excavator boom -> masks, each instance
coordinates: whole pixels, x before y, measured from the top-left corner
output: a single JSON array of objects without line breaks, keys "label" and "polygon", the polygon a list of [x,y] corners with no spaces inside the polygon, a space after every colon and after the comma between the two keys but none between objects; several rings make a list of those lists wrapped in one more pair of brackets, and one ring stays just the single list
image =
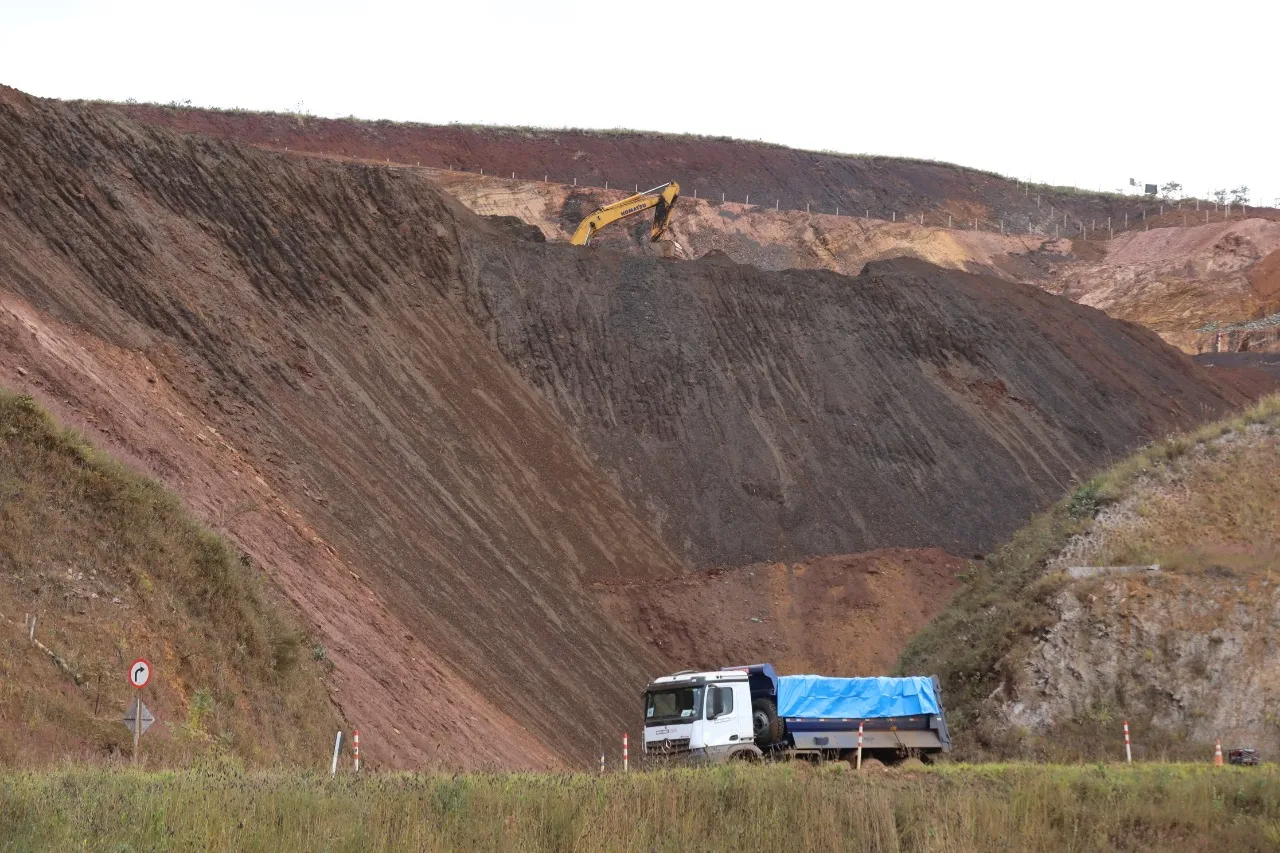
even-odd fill
[{"label": "excavator boom", "polygon": [[597,230],[611,223],[656,207],[650,238],[653,243],[661,238],[667,226],[672,209],[679,196],[679,184],[673,181],[600,208],[581,222],[571,240],[574,245],[587,245]]}]

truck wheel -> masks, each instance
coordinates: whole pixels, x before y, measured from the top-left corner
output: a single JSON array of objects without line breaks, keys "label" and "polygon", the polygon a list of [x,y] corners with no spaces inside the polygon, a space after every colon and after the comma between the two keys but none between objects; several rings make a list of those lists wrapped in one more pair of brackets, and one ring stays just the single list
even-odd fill
[{"label": "truck wheel", "polygon": [[756,743],[759,747],[763,748],[781,741],[784,735],[783,721],[778,717],[775,703],[771,699],[754,699],[752,705],[753,727]]}]

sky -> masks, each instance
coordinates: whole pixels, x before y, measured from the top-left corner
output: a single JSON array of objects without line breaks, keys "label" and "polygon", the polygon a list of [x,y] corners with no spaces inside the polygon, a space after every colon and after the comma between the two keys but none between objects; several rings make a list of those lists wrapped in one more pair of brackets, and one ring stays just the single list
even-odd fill
[{"label": "sky", "polygon": [[1280,111],[1276,107],[1280,65],[1276,56],[1280,3],[1275,0],[1010,2],[855,2],[544,2],[481,0],[430,2],[295,0],[188,2],[181,0],[0,0],[0,83],[43,97],[150,101],[405,121],[638,129],[733,136],[813,149],[939,159],[1033,181],[1107,190],[1127,189],[1128,181],[1182,183],[1188,196],[1247,184],[1254,203],[1280,206]]}]

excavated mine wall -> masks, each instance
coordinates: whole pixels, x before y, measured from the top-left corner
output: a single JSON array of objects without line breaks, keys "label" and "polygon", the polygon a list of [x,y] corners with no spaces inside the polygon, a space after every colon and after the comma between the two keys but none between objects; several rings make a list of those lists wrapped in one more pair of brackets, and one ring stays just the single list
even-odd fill
[{"label": "excavated mine wall", "polygon": [[[521,732],[487,727],[474,714],[456,721],[407,717],[424,705],[449,709],[448,672],[457,672],[492,704],[565,759],[589,764],[637,718],[637,691],[667,663],[608,619],[591,585],[599,580],[666,578],[686,571],[681,562],[635,514],[542,397],[522,380],[445,292],[463,276],[458,230],[478,221],[424,181],[384,169],[298,161],[221,141],[140,126],[122,117],[43,102],[0,88],[0,287],[57,320],[151,362],[155,380],[209,429],[190,435],[191,453],[211,442],[225,443],[287,501],[280,515],[300,516],[316,541],[312,556],[291,564],[268,558],[273,541],[239,540],[283,587],[307,591],[330,550],[365,588],[305,612],[334,656],[345,655],[373,676],[334,696],[350,724],[366,730],[375,716],[386,725],[364,745],[385,766],[469,766],[468,737],[493,753],[516,752]],[[199,506],[210,481],[182,479],[184,448],[158,444],[157,409],[131,430],[136,453],[166,483]],[[407,635],[323,634],[338,609],[360,625],[377,615],[374,596],[386,601]],[[55,388],[108,383],[111,378],[74,364],[36,395],[69,398]],[[269,510],[254,505],[215,507],[210,520],[252,518]],[[24,358],[40,359],[41,340],[0,340],[0,352],[27,347]],[[446,673],[400,680],[424,656]],[[404,669],[380,668],[391,655],[404,658]],[[404,715],[384,712],[399,701]]]},{"label": "excavated mine wall", "polygon": [[[683,263],[522,240],[476,217],[416,172],[296,158],[139,124],[109,110],[40,101],[0,88],[0,287],[42,315],[146,362],[168,397],[247,464],[287,503],[281,511],[315,538],[316,565],[332,553],[366,591],[353,601],[291,596],[322,631],[336,606],[358,614],[365,595],[385,601],[407,638],[335,633],[327,640],[374,676],[335,697],[351,723],[376,713],[399,736],[381,702],[447,708],[452,673],[565,760],[587,762],[636,719],[636,690],[669,664],[602,611],[595,584],[671,579],[687,571],[680,554],[699,564],[728,564],[893,545],[986,549],[1095,466],[1157,434],[1211,416],[1242,400],[1147,332],[1027,287],[909,262],[879,263],[855,279],[824,272],[764,272],[715,259]],[[207,483],[178,476],[184,446],[160,446],[143,418],[130,428],[137,459],[199,507]],[[466,746],[467,718],[438,729],[421,716],[411,722],[421,745],[387,762],[404,766]],[[426,684],[375,669],[391,654],[409,663],[428,655],[443,674]],[[287,590],[325,582],[300,560],[267,568]],[[87,366],[71,364],[63,385],[108,382]],[[226,506],[210,516],[235,530],[243,508]],[[500,726],[471,734],[490,744],[504,735]],[[24,351],[36,358],[43,341],[34,332]]]},{"label": "excavated mine wall", "polygon": [[871,264],[857,278],[821,271],[766,272],[719,259],[683,262],[473,238],[467,305],[488,327],[507,358],[548,395],[666,540],[698,565],[727,565],[891,546],[938,546],[957,554],[990,549],[1100,465],[1153,437],[1202,419],[1242,400],[1152,333],[1034,288],[903,259]]}]

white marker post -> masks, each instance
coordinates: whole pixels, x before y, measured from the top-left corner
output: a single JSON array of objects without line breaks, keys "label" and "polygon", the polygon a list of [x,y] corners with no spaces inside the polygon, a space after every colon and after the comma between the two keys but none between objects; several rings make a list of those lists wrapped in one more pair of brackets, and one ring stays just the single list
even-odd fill
[{"label": "white marker post", "polygon": [[856,765],[856,769],[860,770],[862,761],[864,720],[859,722],[857,752]]},{"label": "white marker post", "polygon": [[622,748],[623,768],[626,773],[629,769],[628,733],[624,732],[622,736],[622,740],[623,744]]},{"label": "white marker post", "polygon": [[353,731],[353,745],[354,767],[354,772],[358,773],[360,769],[359,736],[358,728]]},{"label": "white marker post", "polygon": [[339,730],[336,735],[335,744],[332,758],[331,771],[331,776],[336,776],[336,773],[340,749],[343,737],[343,733]]},{"label": "white marker post", "polygon": [[1125,741],[1126,757],[1127,763],[1131,764],[1132,762],[1131,745],[1129,727],[1126,719],[1123,723]]}]

